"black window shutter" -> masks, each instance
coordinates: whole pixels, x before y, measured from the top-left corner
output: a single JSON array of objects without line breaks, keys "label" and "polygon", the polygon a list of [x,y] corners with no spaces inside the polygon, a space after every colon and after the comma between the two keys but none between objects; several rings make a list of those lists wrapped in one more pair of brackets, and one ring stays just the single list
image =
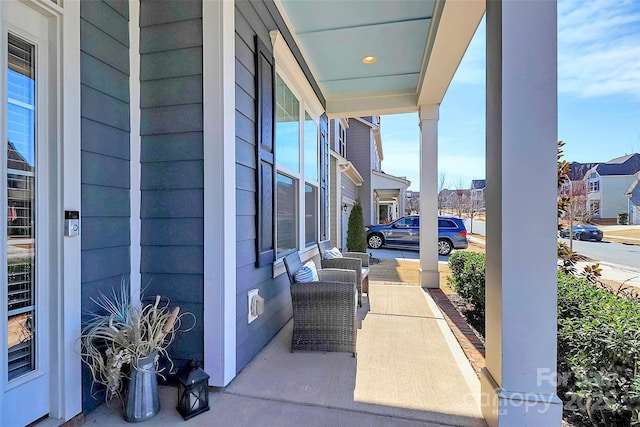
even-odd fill
[{"label": "black window shutter", "polygon": [[327,240],[329,233],[329,167],[330,169],[329,152],[328,121],[327,116],[323,114],[320,118],[319,122],[320,134],[320,236],[321,240]]},{"label": "black window shutter", "polygon": [[257,181],[256,194],[256,223],[257,227],[256,242],[256,266],[261,267],[272,263],[275,259],[274,223],[275,202],[274,198],[275,192],[274,122],[275,108],[275,72],[273,55],[256,35],[256,116],[257,120],[256,127],[256,177]]}]

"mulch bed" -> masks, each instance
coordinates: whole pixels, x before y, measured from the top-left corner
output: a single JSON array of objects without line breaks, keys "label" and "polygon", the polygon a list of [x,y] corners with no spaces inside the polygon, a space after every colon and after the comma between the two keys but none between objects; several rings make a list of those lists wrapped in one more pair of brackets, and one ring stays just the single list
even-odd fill
[{"label": "mulch bed", "polygon": [[369,261],[369,265],[375,265],[381,263],[382,261],[381,259],[370,256]]}]

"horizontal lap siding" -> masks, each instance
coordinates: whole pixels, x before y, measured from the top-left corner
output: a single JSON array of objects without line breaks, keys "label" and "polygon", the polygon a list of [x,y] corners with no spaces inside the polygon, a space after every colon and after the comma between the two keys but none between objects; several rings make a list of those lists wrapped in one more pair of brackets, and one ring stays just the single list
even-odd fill
[{"label": "horizontal lap siding", "polygon": [[[130,156],[129,60],[128,3],[121,1],[96,1],[81,2],[81,174],[81,246],[81,302],[84,313],[95,310],[94,299],[102,294],[110,294],[112,288],[118,289],[122,280],[128,278],[130,271]],[[91,396],[92,381],[87,369],[83,364],[83,409],[89,412],[101,403]]]},{"label": "horizontal lap siding", "polygon": [[372,205],[371,201],[372,197],[371,183],[372,159],[372,154],[371,127],[356,120],[350,120],[350,125],[347,129],[347,159],[353,163],[357,170],[364,179],[362,186],[358,188],[359,196],[363,212],[364,224],[372,224],[374,220],[372,216]]},{"label": "horizontal lap siding", "polygon": [[[288,280],[283,276],[273,279],[272,264],[256,269],[256,130],[255,43],[254,38],[256,33],[267,47],[271,45],[268,31],[277,27],[263,2],[236,2],[235,26],[236,30],[236,61],[235,70],[236,86],[235,90],[236,98],[236,226],[237,302],[236,306],[237,344],[236,369],[240,371],[264,346],[291,317],[291,303]],[[255,287],[265,299],[265,312],[249,325],[247,322],[247,292]]]},{"label": "horizontal lap siding", "polygon": [[178,369],[194,357],[202,363],[204,357],[203,326],[204,208],[203,154],[202,1],[161,1],[142,0],[140,9],[141,161],[141,273],[145,296],[161,295],[169,299],[171,306],[180,306],[181,312],[189,311],[195,315],[196,326],[188,332],[177,334],[170,348],[170,354]]}]

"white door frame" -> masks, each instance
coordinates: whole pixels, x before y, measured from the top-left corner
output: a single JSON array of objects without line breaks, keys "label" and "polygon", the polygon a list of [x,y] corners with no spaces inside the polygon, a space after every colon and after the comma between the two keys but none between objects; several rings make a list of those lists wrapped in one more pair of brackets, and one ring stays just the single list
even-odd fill
[{"label": "white door frame", "polygon": [[[38,272],[41,282],[49,284],[48,303],[43,307],[44,321],[39,330],[46,332],[45,344],[49,359],[40,362],[47,366],[50,375],[49,396],[49,416],[66,421],[82,411],[82,387],[80,371],[80,354],[77,345],[80,332],[80,238],[63,238],[63,209],[80,210],[80,3],[73,0],[64,1],[64,8],[46,0],[30,0],[19,3],[43,15],[48,22],[45,39],[47,47],[47,69],[43,70],[38,84],[45,84],[49,99],[45,108],[48,115],[47,125],[37,131],[46,134],[47,145],[51,147],[45,152],[40,150],[39,183],[47,183],[45,199],[49,207],[46,220],[39,227],[40,233],[46,233],[49,243],[46,248],[36,248],[39,257],[44,257],[47,268]],[[5,38],[8,30],[3,7],[1,19],[2,33]],[[3,396],[0,396],[0,405],[4,405]],[[7,114],[3,105],[3,118]]]},{"label": "white door frame", "polygon": [[[47,18],[49,25],[47,30],[48,62],[48,111],[49,117],[47,129],[48,150],[39,165],[39,174],[50,183],[48,220],[40,227],[50,251],[47,256],[48,268],[37,273],[54,285],[50,286],[47,322],[48,337],[50,383],[49,390],[49,417],[66,422],[82,411],[82,389],[79,338],[81,330],[81,271],[80,267],[81,241],[79,237],[63,237],[64,223],[64,210],[80,210],[80,158],[80,2],[76,0],[66,0],[57,5],[49,0],[26,0],[19,3],[37,11]],[[6,34],[4,16],[0,16],[1,33]],[[2,394],[0,394],[0,406],[4,404]]]}]

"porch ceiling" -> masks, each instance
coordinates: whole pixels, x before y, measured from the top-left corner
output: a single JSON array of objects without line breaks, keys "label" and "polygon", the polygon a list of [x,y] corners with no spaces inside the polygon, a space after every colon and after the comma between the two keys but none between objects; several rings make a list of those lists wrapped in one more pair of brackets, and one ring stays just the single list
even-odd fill
[{"label": "porch ceiling", "polygon": [[[485,0],[446,1],[442,0],[357,0],[337,1],[315,0],[274,0],[327,100],[327,114],[332,118],[417,111],[421,104],[439,104],[484,13]],[[361,61],[366,56],[374,56],[378,59],[370,65]]]}]

